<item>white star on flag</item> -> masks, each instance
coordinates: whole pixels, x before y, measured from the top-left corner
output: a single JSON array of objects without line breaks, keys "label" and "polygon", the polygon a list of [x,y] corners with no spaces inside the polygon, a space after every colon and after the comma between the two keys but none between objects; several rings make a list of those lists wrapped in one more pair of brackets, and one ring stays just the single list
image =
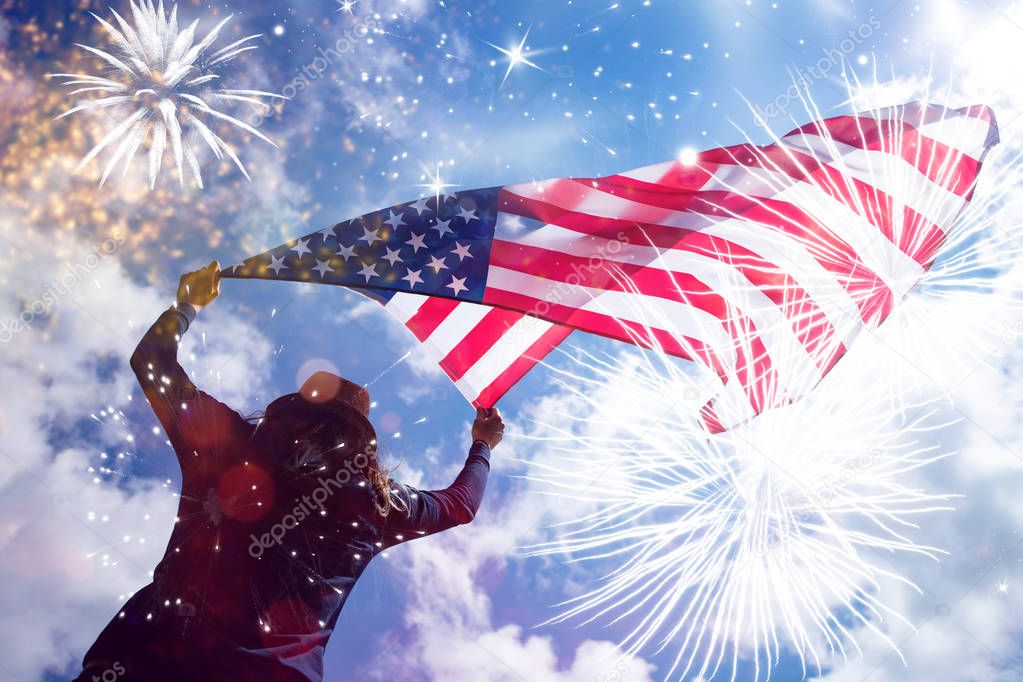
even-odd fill
[{"label": "white star on flag", "polygon": [[271,262],[269,266],[270,269],[274,270],[275,277],[281,269],[286,269],[286,266],[284,264],[284,258],[271,255]]},{"label": "white star on flag", "polygon": [[466,277],[458,278],[452,276],[450,283],[446,285],[447,288],[451,288],[456,296],[462,291],[466,291],[469,289],[465,285]]},{"label": "white star on flag", "polygon": [[428,198],[421,198],[408,206],[409,209],[417,211],[417,215],[421,216],[426,211],[430,210],[427,204]]},{"label": "white star on flag", "polygon": [[473,258],[469,251],[470,244],[462,245],[456,242],[456,247],[449,253],[459,256],[459,263],[467,257],[469,258]]},{"label": "white star on flag", "polygon": [[326,273],[332,269],[328,261],[322,261],[317,258],[317,265],[312,269],[319,272],[322,280]]},{"label": "white star on flag", "polygon": [[376,265],[373,263],[364,263],[362,269],[357,273],[365,277],[367,283],[371,277],[379,277],[379,273],[377,273],[376,269]]},{"label": "white star on flag", "polygon": [[363,235],[358,238],[358,241],[365,241],[371,246],[377,241],[383,241],[378,234],[378,230],[370,230],[363,226]]},{"label": "white star on flag", "polygon": [[415,284],[420,283],[424,283],[420,275],[421,270],[416,270],[408,269],[408,274],[400,279],[409,282],[409,287],[410,289],[414,288]]},{"label": "white star on flag", "polygon": [[458,217],[462,218],[467,225],[471,220],[478,220],[475,210],[469,210],[464,207],[460,207]]},{"label": "white star on flag", "polygon": [[356,258],[355,249],[354,245],[350,246],[339,244],[338,250],[336,251],[336,255],[340,256],[346,261],[350,258]]},{"label": "white star on flag", "polygon": [[298,240],[297,244],[290,250],[297,254],[300,259],[304,253],[311,253],[311,250],[307,246],[309,239]]},{"label": "white star on flag", "polygon": [[444,259],[439,259],[435,256],[431,255],[431,261],[427,266],[433,268],[436,275],[442,269],[447,269],[447,267]]},{"label": "white star on flag", "polygon": [[404,221],[402,213],[398,211],[392,211],[392,215],[387,220],[383,221],[391,226],[391,227],[396,229],[404,225]]},{"label": "white star on flag", "polygon": [[412,246],[414,250],[414,253],[418,253],[419,248],[426,248],[424,241],[424,235],[420,234],[412,233],[411,239],[404,243]]},{"label": "white star on flag", "polygon": [[430,227],[430,229],[434,229],[438,231],[438,237],[443,237],[447,233],[455,233],[449,226],[451,219],[447,220],[438,220],[436,224]]},{"label": "white star on flag", "polygon": [[390,247],[386,247],[386,254],[382,257],[389,262],[392,267],[394,266],[396,262],[402,260],[399,254],[400,249],[396,249],[392,250]]}]

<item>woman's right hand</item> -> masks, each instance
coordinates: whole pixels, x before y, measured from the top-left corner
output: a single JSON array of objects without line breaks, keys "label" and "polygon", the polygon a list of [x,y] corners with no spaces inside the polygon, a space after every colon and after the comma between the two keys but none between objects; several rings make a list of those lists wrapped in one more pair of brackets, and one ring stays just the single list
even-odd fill
[{"label": "woman's right hand", "polygon": [[218,261],[214,260],[209,265],[196,271],[185,274],[180,279],[177,295],[177,301],[190,304],[198,310],[204,307],[217,298],[220,292],[220,266]]},{"label": "woman's right hand", "polygon": [[477,408],[477,414],[472,427],[472,437],[474,441],[479,440],[485,442],[492,451],[502,440],[505,426],[499,411],[496,407],[494,408]]}]

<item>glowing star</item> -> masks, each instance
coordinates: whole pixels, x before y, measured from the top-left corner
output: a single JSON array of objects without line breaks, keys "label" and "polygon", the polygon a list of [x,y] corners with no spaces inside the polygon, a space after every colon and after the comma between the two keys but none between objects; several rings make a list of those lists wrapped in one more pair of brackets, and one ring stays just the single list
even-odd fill
[{"label": "glowing star", "polygon": [[519,44],[507,49],[488,42],[486,43],[508,57],[508,66],[500,85],[503,86],[511,72],[517,65],[521,63],[538,70],[543,70],[542,68],[527,59],[524,54],[524,46],[528,37],[529,31],[528,29]]},{"label": "glowing star", "polygon": [[439,210],[442,205],[442,196],[447,188],[456,187],[457,185],[445,182],[440,173],[440,165],[438,164],[434,173],[430,174],[427,170],[423,172],[430,175],[430,182],[426,184],[421,184],[416,186],[430,190],[435,196],[435,205]]},{"label": "glowing star", "polygon": [[248,180],[248,173],[233,148],[214,131],[218,123],[226,123],[275,146],[273,142],[250,124],[217,109],[219,104],[246,103],[265,116],[271,109],[265,99],[288,99],[280,95],[262,91],[218,87],[218,68],[257,46],[250,44],[259,34],[246,36],[214,52],[209,52],[231,15],[222,20],[200,41],[194,41],[198,20],[179,30],[176,4],[166,13],[162,2],[155,8],[151,0],[134,0],[129,4],[134,26],[111,9],[117,27],[93,14],[109,35],[114,47],[109,51],[81,44],[77,46],[102,60],[105,74],[56,73],[50,76],[64,79],[63,85],[73,88],[67,95],[75,98],[89,92],[97,96],[62,113],[58,119],[80,112],[103,111],[116,121],[103,138],[84,156],[73,172],[77,172],[108,148],[113,148],[99,181],[102,186],[119,162],[123,162],[123,177],[140,147],[148,149],[149,185],[154,188],[168,144],[173,155],[180,185],[184,185],[186,164],[199,187],[203,186],[198,157],[190,139],[200,139],[218,159],[229,158]]},{"label": "glowing star", "polygon": [[686,166],[691,166],[696,164],[698,160],[698,152],[693,148],[687,147],[680,150],[677,157],[680,163]]},{"label": "glowing star", "polygon": [[353,9],[356,4],[358,4],[358,0],[339,0],[337,12],[346,12],[350,15],[353,15]]}]

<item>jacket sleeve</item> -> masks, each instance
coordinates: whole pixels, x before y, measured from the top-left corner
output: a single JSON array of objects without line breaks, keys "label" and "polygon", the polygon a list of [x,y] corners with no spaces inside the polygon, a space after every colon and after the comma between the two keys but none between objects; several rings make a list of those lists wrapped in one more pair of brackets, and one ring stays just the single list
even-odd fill
[{"label": "jacket sleeve", "polygon": [[490,449],[483,441],[475,441],[472,446],[462,469],[450,486],[439,490],[420,490],[404,484],[395,484],[396,494],[408,510],[392,510],[387,517],[389,530],[409,532],[410,536],[397,539],[403,541],[439,532],[457,525],[471,523],[483,499],[490,468]]},{"label": "jacket sleeve", "polygon": [[197,389],[177,360],[177,352],[180,341],[196,314],[195,308],[185,302],[164,311],[143,337],[131,357],[130,364],[153,410],[176,452],[183,472],[194,470],[203,460],[216,455],[218,446],[226,441],[245,422],[237,412],[203,392]]}]

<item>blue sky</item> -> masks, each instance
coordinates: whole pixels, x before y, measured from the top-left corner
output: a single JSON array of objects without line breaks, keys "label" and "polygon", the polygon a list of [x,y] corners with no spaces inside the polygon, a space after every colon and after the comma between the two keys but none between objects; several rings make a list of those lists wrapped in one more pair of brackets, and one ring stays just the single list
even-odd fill
[{"label": "blue sky", "polygon": [[[999,45],[1012,45],[1020,14],[1010,2],[721,0],[713,2],[457,2],[361,0],[347,12],[331,1],[183,4],[180,14],[205,22],[234,13],[230,36],[261,33],[258,50],[241,57],[229,75],[243,85],[292,96],[258,126],[279,148],[242,134],[236,142],[252,183],[225,165],[207,176],[207,189],[179,188],[167,173],[153,193],[140,186],[141,164],[126,181],[98,187],[92,170],[72,178],[68,173],[93,131],[74,119],[50,122],[62,97],[46,74],[64,69],[78,42],[102,41],[93,18],[62,3],[8,3],[0,16],[4,109],[11,123],[0,124],[5,196],[22,198],[2,216],[4,319],[12,319],[66,263],[74,263],[118,226],[131,234],[126,244],[12,343],[1,374],[14,398],[0,408],[0,509],[13,520],[0,536],[0,568],[12,593],[54,592],[18,616],[24,639],[7,640],[0,680],[62,679],[130,590],[144,583],[169,531],[178,469],[127,369],[127,358],[145,326],[171,301],[177,276],[216,257],[225,267],[293,237],[426,193],[433,173],[461,189],[564,176],[598,176],[671,159],[681,151],[737,143],[745,130],[757,143],[770,141],[745,103],[780,110],[769,122],[780,134],[809,117],[785,95],[795,73],[807,74],[821,112],[848,111],[840,64],[864,80],[893,73],[911,89],[932,71],[936,88],[971,77],[990,95],[990,64],[1006,64],[1015,53],[982,57],[958,51],[964,35],[991,31]],[[405,546],[371,566],[349,600],[327,654],[328,679],[662,679],[671,667],[672,652],[644,651],[617,673],[598,663],[623,633],[621,627],[538,625],[600,573],[517,555],[516,547],[545,538],[548,502],[521,480],[522,461],[544,456],[544,447],[514,437],[498,451],[485,506],[473,527]],[[230,281],[190,331],[182,362],[203,387],[246,414],[296,387],[312,370],[326,366],[371,388],[385,455],[411,483],[445,486],[464,457],[472,410],[442,375],[417,356],[398,362],[413,346],[407,332],[360,296],[340,289],[279,282]],[[1001,517],[979,554],[992,560],[955,570],[959,585],[995,578],[992,562],[1012,550],[1018,514],[969,503],[961,523],[947,522],[941,531],[965,538],[981,519]],[[529,418],[560,395],[551,371],[540,367],[499,404],[515,431],[537,433]],[[986,412],[985,390],[1003,390],[1017,367],[1007,359],[966,402],[985,433],[1012,451],[1011,419]],[[1019,625],[1009,620],[977,650],[969,643],[971,669],[1006,674],[1019,652],[1003,640]],[[862,679],[862,672],[879,670],[875,679],[923,679],[919,652],[900,676],[881,649],[867,649],[862,671],[833,666],[833,679]],[[960,449],[998,450],[989,438],[966,430],[947,436]],[[616,344],[575,333],[571,340],[586,350],[618,352]],[[528,34],[524,63],[510,70],[504,53]],[[775,679],[801,678],[799,660],[785,656]],[[940,471],[939,483],[985,484],[951,468]],[[67,197],[78,210],[70,227],[52,218]],[[969,637],[953,632],[942,642],[954,650]],[[32,570],[35,562],[60,562],[62,570]],[[326,61],[322,54],[341,43],[347,47]],[[108,16],[106,4],[87,3],[99,16]],[[465,664],[443,664],[446,649]]]}]

